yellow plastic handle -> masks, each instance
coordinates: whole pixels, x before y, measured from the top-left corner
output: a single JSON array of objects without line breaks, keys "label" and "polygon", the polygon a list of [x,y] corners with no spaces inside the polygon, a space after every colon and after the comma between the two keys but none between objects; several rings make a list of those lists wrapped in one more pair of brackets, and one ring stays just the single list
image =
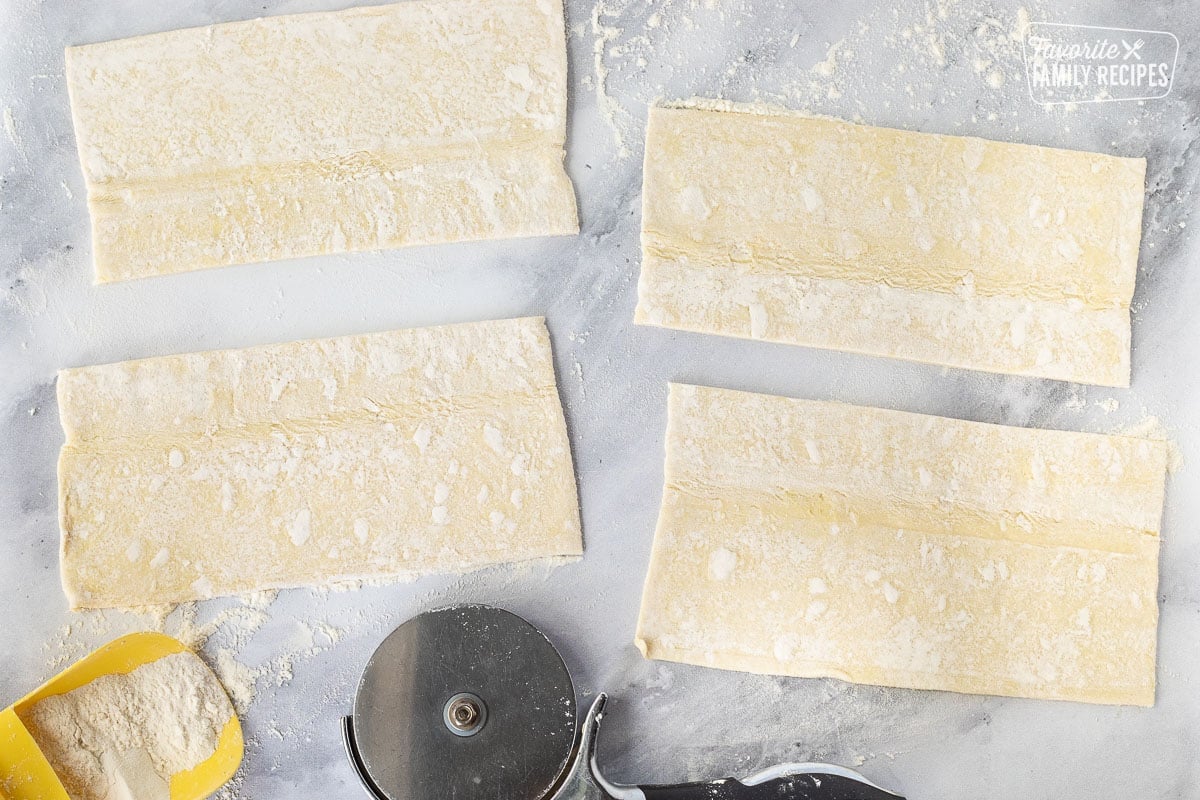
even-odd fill
[{"label": "yellow plastic handle", "polygon": [[[125,674],[168,655],[186,651],[187,647],[174,638],[159,633],[135,633],[120,638],[100,648],[0,713],[0,800],[71,800],[21,720],[20,715],[39,700],[71,691],[107,674]],[[170,783],[171,800],[203,800],[228,781],[240,765],[244,748],[243,738],[238,718],[234,714],[225,727],[213,755],[193,769],[173,776]]]}]

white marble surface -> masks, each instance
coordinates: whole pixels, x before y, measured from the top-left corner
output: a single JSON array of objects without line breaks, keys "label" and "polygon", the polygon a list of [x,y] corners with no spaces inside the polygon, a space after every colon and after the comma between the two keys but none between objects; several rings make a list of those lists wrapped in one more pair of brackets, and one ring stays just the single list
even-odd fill
[{"label": "white marble surface", "polygon": [[[450,246],[232,268],[102,287],[91,286],[88,223],[62,74],[63,46],[258,15],[340,7],[338,0],[90,0],[71,3],[1,0],[0,54],[0,355],[0,703],[12,701],[53,672],[53,663],[151,621],[141,616],[69,614],[58,583],[54,464],[60,441],[53,381],[59,367],[167,353],[492,317],[545,313],[549,320],[577,467],[587,548],[583,562],[553,570],[526,568],[346,592],[285,591],[268,609],[270,619],[240,647],[232,623],[208,640],[208,656],[228,648],[250,667],[296,652],[290,678],[275,663],[244,718],[250,740],[235,797],[363,797],[342,755],[337,724],[367,655],[391,627],[422,609],[463,600],[495,602],[525,615],[557,640],[583,694],[605,689],[615,697],[600,747],[602,763],[616,780],[665,781],[752,769],[779,760],[829,759],[853,765],[918,799],[1200,797],[1200,591],[1200,536],[1199,395],[1200,255],[1189,222],[1197,179],[1197,1],[1030,5],[1030,19],[1175,31],[1182,42],[1175,88],[1167,99],[1047,111],[1029,101],[1013,46],[998,39],[1017,25],[1017,6],[1007,0],[799,2],[740,0],[705,4],[611,0],[600,10],[569,0],[572,83],[568,169],[577,187],[583,227],[579,237]],[[662,436],[668,379],[885,406],[994,422],[1088,430],[1115,429],[1154,414],[1179,445],[1186,463],[1170,480],[1163,534],[1158,703],[1148,710],[895,690],[735,674],[642,660],[630,642],[660,493]],[[1099,390],[631,326],[638,266],[641,127],[646,102],[697,95],[770,100],[875,123],[1149,157],[1148,200],[1134,323],[1134,387],[1128,391]],[[309,637],[301,623],[325,620],[343,633],[336,644]],[[237,603],[216,600],[198,609],[202,621]],[[829,69],[811,70],[844,38]],[[986,79],[994,68],[1005,78],[997,87]]]}]

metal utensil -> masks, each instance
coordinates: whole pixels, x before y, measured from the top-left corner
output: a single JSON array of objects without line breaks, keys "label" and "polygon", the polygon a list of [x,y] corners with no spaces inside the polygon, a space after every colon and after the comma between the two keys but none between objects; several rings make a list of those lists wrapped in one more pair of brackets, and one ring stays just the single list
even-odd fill
[{"label": "metal utensil", "polygon": [[850,769],[828,764],[783,764],[744,778],[659,786],[622,786],[606,781],[596,765],[595,746],[607,696],[597,696],[579,728],[573,684],[564,662],[550,641],[527,621],[502,609],[480,605],[463,605],[424,613],[406,622],[387,637],[368,662],[357,690],[352,714],[343,720],[343,734],[349,759],[370,795],[378,800],[750,800],[904,800]]}]

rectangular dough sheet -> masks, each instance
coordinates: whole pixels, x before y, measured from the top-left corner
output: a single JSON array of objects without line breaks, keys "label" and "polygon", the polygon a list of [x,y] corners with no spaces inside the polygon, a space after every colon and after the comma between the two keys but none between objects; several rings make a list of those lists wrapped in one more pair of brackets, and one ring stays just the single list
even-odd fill
[{"label": "rectangular dough sheet", "polygon": [[88,189],[96,280],[100,283],[232,264],[441,242],[577,233],[573,188],[564,170],[567,64],[562,0],[416,0],[397,4],[265,18],[67,48],[66,71],[78,148]]},{"label": "rectangular dough sheet", "polygon": [[183,355],[64,370],[58,376],[58,402],[66,440],[59,459],[62,581],[72,607],[121,607],[172,603],[274,588],[466,571],[501,562],[579,557],[582,545],[573,469],[545,325],[539,317],[379,333]]},{"label": "rectangular dough sheet", "polygon": [[878,409],[674,384],[670,393],[664,493],[635,641],[645,656],[727,669],[804,677],[830,677],[877,685],[1114,704],[1153,705],[1155,686],[1158,538],[1167,456],[1165,443],[1130,437],[1015,428]]},{"label": "rectangular dough sheet", "polygon": [[642,266],[636,322],[673,328],[870,354],[964,368],[1116,386],[1130,385],[1130,305],[1136,277],[1146,160],[865,126],[796,114],[653,107],[649,113],[643,188]]}]

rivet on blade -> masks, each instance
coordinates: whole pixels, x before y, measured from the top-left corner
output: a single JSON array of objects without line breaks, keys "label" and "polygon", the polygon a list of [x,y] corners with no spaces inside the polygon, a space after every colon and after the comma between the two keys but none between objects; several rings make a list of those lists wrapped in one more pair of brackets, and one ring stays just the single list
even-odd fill
[{"label": "rivet on blade", "polygon": [[455,695],[446,702],[443,711],[443,720],[450,731],[456,735],[464,737],[472,736],[482,730],[487,718],[487,708],[482,699],[471,693],[464,692]]}]

